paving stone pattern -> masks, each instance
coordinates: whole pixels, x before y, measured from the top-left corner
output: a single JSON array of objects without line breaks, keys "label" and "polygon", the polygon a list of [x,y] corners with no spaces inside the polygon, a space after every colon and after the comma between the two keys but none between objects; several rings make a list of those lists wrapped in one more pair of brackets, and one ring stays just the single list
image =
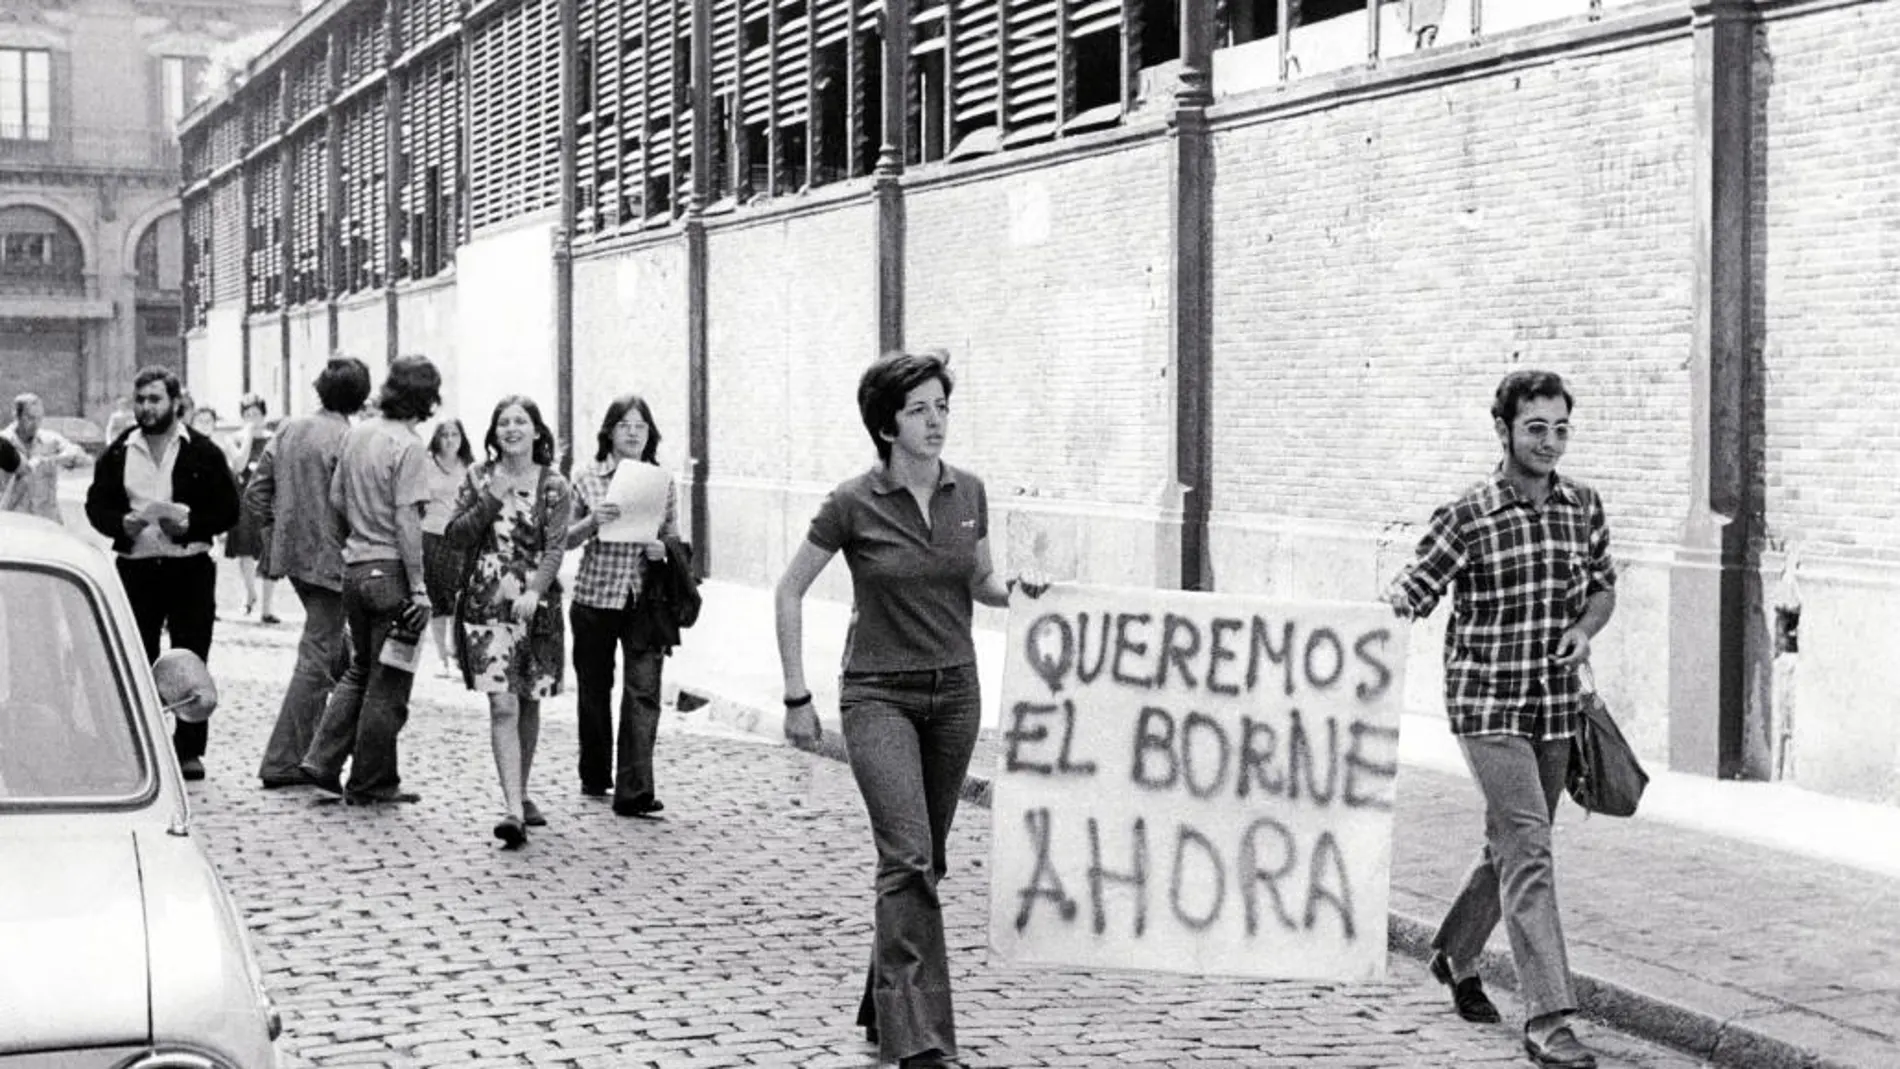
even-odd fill
[{"label": "paving stone pattern", "polygon": [[[521,1066],[698,1069],[733,1066],[859,1067],[877,1063],[852,1023],[870,938],[872,846],[848,768],[812,755],[681,727],[693,718],[670,712],[661,745],[662,821],[625,820],[577,792],[572,698],[549,702],[532,790],[551,819],[523,852],[503,853],[489,832],[498,810],[483,707],[476,697],[425,669],[404,741],[405,785],[424,795],[418,805],[358,810],[327,802],[313,789],[261,791],[254,769],[292,659],[293,628],[225,623],[211,659],[225,696],[211,733],[210,779],[193,787],[196,819],[248,921],[287,1028],[284,1048],[298,1066]],[[986,949],[988,812],[966,806],[952,840],[952,874],[944,885],[964,1056],[971,1066],[1448,1067],[1527,1064],[1510,1024],[1483,1028],[1458,1022],[1417,964],[1395,958],[1389,981],[1359,985],[1206,981],[1165,976],[1019,968],[995,960]],[[1687,1068],[1693,1060],[1585,1025],[1606,1067]]]}]

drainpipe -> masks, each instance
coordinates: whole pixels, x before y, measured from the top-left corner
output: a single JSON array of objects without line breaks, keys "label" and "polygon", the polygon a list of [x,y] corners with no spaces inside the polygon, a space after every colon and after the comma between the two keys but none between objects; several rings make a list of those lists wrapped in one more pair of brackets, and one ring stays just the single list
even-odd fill
[{"label": "drainpipe", "polygon": [[1175,480],[1182,489],[1180,587],[1186,590],[1213,589],[1209,536],[1212,446],[1211,255],[1211,153],[1206,114],[1212,103],[1211,66],[1214,15],[1212,0],[1182,0],[1180,11],[1181,74],[1169,119],[1173,152],[1171,172],[1171,349],[1176,382],[1175,443]]},{"label": "drainpipe", "polygon": [[578,69],[577,0],[557,0],[560,32],[559,62],[561,90],[559,104],[559,223],[553,239],[554,299],[558,424],[558,433],[572,459],[576,450],[574,398],[572,252],[571,243],[576,221],[578,87],[576,81]]}]

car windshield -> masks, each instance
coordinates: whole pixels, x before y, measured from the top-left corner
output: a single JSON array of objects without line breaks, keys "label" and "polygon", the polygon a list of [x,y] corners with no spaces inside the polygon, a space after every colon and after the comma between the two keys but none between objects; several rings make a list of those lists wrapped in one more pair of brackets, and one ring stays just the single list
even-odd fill
[{"label": "car windshield", "polygon": [[105,618],[84,587],[72,576],[44,569],[0,566],[0,805],[25,801],[121,799],[138,794],[146,784],[148,765],[107,646]]}]

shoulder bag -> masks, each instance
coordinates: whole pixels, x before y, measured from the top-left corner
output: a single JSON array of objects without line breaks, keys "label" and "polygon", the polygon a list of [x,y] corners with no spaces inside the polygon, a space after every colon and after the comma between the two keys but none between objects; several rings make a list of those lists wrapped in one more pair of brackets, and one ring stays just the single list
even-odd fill
[{"label": "shoulder bag", "polygon": [[1566,778],[1566,790],[1579,806],[1589,812],[1627,818],[1635,813],[1649,778],[1596,689],[1592,670],[1587,664],[1578,669],[1582,689],[1577,731],[1572,740],[1572,754]]}]

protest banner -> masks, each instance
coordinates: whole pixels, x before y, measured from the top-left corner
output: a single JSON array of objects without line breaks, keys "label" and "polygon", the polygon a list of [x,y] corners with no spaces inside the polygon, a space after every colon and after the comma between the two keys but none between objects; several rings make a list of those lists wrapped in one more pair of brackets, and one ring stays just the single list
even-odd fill
[{"label": "protest banner", "polygon": [[1193,592],[1058,585],[1035,599],[1018,598],[1010,613],[993,802],[991,944],[1008,961],[1234,976],[1368,981],[1383,975],[1405,642],[1388,607],[1370,603],[1301,603]]}]

